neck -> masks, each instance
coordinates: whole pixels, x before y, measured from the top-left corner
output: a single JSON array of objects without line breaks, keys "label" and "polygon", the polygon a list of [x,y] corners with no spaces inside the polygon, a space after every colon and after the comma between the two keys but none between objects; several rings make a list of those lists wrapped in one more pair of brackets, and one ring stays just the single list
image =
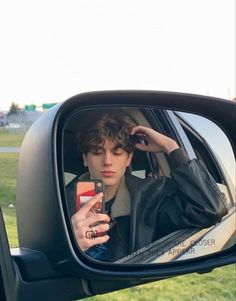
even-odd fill
[{"label": "neck", "polygon": [[104,195],[105,201],[108,201],[115,197],[117,193],[119,185],[120,185],[120,181],[119,183],[113,186],[105,186],[104,193]]}]

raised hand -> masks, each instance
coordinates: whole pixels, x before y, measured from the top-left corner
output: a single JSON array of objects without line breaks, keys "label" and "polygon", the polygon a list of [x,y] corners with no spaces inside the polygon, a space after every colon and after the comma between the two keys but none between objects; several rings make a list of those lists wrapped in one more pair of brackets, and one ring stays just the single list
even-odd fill
[{"label": "raised hand", "polygon": [[137,126],[132,129],[130,136],[131,135],[136,135],[141,138],[140,139],[145,141],[145,143],[137,143],[135,147],[143,151],[154,152],[164,152],[167,154],[169,154],[176,149],[179,148],[178,144],[172,139],[164,135],[159,133],[153,129],[141,126]]},{"label": "raised hand", "polygon": [[109,224],[110,219],[107,214],[94,213],[92,209],[96,203],[101,202],[102,200],[103,193],[99,193],[88,202],[78,211],[72,216],[72,224],[73,228],[79,247],[84,251],[95,245],[104,243],[108,241],[109,237],[106,233],[109,229]]}]

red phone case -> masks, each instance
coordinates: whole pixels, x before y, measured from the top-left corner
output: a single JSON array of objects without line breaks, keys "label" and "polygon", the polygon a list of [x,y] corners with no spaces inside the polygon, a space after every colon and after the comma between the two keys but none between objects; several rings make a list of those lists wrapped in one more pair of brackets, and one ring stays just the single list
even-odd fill
[{"label": "red phone case", "polygon": [[[92,197],[93,197],[100,192],[102,192],[102,182],[97,180],[91,180],[89,181],[78,181],[76,184],[76,210],[78,210],[85,204],[90,201]],[[95,204],[97,205],[93,206],[93,210],[98,213],[102,213],[103,211],[103,203],[101,202],[102,203],[97,203]]]}]

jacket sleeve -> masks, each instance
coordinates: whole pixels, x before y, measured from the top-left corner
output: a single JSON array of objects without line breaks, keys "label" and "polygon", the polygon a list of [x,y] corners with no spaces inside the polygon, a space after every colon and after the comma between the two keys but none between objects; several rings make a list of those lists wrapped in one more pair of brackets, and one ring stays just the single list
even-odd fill
[{"label": "jacket sleeve", "polygon": [[228,210],[225,204],[226,204],[224,194],[219,189],[216,183],[202,162],[196,159],[189,160],[186,154],[180,149],[178,149],[170,154],[168,160],[172,170],[171,175],[171,180],[167,182],[166,189],[167,193],[166,196],[158,205],[159,218],[158,223],[158,228],[164,229],[165,234],[179,229],[192,227],[203,228],[209,227],[221,221],[222,217],[227,214]]}]

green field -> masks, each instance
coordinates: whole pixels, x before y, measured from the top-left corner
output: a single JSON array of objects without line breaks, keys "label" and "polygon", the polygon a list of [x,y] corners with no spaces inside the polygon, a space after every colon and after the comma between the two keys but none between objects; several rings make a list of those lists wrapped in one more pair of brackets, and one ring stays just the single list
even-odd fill
[{"label": "green field", "polygon": [[203,275],[191,274],[170,279],[143,285],[108,294],[86,299],[84,300],[95,301],[102,301],[106,300],[113,301],[227,301],[236,300],[236,265],[230,265],[230,266],[219,268],[210,273]]},{"label": "green field", "polygon": [[8,207],[11,202],[15,207],[16,191],[16,179],[17,165],[19,154],[15,153],[0,153],[0,176],[1,174],[0,181],[0,204],[2,208],[6,225],[7,232],[9,237],[9,241],[12,248],[18,245],[17,233],[16,228],[16,212],[15,208],[9,209]]},{"label": "green field", "polygon": [[[105,300],[116,301],[120,300],[125,301],[133,301],[135,300],[150,301],[154,300],[161,301],[232,301],[236,300],[236,264],[216,269],[213,272],[201,275],[196,274],[192,274],[139,286],[123,290],[108,294],[85,299],[91,301],[101,301]],[[18,242],[16,228],[15,208],[11,209],[8,208],[9,203],[15,204],[16,178],[16,173],[18,158],[19,158],[18,154],[8,154],[0,153],[0,203],[3,208],[4,218],[11,247],[15,247],[18,246]],[[14,139],[14,143],[8,145],[11,146],[19,146],[21,139],[12,136],[7,138],[6,135],[0,136],[0,146],[8,146],[1,143],[1,138],[4,137],[4,143],[9,140]]]},{"label": "green field", "polygon": [[17,164],[19,156],[19,154],[17,153],[0,153],[0,172],[1,176],[0,181],[0,196],[1,204],[4,208],[5,207],[10,203],[14,203],[15,205],[15,194],[16,182]]},{"label": "green field", "polygon": [[24,133],[20,132],[16,132],[13,130],[6,129],[4,128],[0,128],[0,147],[19,147],[21,144],[24,137]]}]

